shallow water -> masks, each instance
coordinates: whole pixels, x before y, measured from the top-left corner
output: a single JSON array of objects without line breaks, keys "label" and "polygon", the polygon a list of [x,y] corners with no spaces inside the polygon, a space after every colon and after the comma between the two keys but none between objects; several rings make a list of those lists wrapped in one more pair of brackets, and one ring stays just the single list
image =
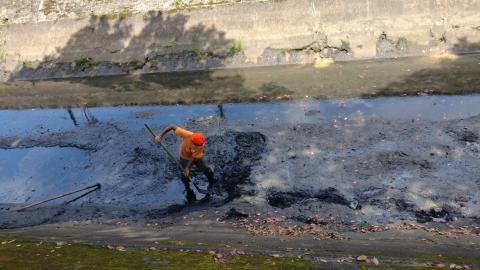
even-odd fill
[{"label": "shallow water", "polygon": [[[398,97],[367,99],[324,100],[312,100],[260,103],[223,104],[226,119],[247,127],[252,124],[257,125],[263,125],[287,123],[312,123],[321,120],[360,123],[364,117],[376,117],[388,120],[426,120],[439,121],[466,118],[480,114],[480,95],[468,95],[464,96],[436,96]],[[129,129],[142,129],[144,123],[151,125],[166,125],[172,123],[182,125],[193,118],[199,121],[217,121],[211,117],[219,115],[217,104],[202,105],[139,106],[103,107],[89,109],[96,119],[102,122],[112,122]],[[73,129],[75,126],[66,109],[29,109],[27,110],[0,110],[0,123],[9,123],[0,127],[0,136],[20,136],[45,134]],[[80,109],[72,109],[79,125],[85,124],[86,120]]]},{"label": "shallow water", "polygon": [[74,148],[48,147],[35,147],[23,149],[0,149],[0,203],[27,203],[46,198],[47,197],[69,191],[85,183],[88,179],[83,167],[86,156],[84,151]]}]

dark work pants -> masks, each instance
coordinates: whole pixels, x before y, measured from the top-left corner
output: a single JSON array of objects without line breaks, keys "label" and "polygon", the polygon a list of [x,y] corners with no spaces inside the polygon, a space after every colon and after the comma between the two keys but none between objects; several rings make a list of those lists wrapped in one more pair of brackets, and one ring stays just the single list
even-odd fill
[{"label": "dark work pants", "polygon": [[[203,158],[202,158],[198,160],[194,160],[190,169],[194,166],[203,172],[206,177],[207,177],[209,184],[209,189],[215,184],[214,175],[212,169],[207,165]],[[192,196],[193,192],[190,187],[189,182],[190,184],[190,179],[187,177],[183,176],[183,170],[182,173],[182,182],[184,183],[187,194],[187,198]],[[186,165],[187,167],[189,161],[182,158],[180,158],[180,162],[182,166],[182,168],[186,168]]]}]

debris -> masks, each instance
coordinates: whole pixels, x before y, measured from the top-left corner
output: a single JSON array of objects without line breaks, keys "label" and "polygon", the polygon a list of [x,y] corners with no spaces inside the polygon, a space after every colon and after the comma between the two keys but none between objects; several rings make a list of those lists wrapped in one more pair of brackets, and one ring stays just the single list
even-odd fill
[{"label": "debris", "polygon": [[245,252],[243,250],[237,249],[233,249],[230,254],[233,256],[238,255],[245,255]]},{"label": "debris", "polygon": [[66,244],[65,242],[61,241],[57,241],[56,244],[58,246],[62,246]]},{"label": "debris", "polygon": [[359,255],[361,256],[358,256],[356,260],[359,261],[365,262],[368,258],[368,257],[364,255]]},{"label": "debris", "polygon": [[349,205],[350,208],[356,210],[359,205],[358,201],[354,200],[350,202]]},{"label": "debris", "polygon": [[214,262],[218,264],[221,264],[226,262],[226,258],[224,254],[220,252],[210,251],[209,250],[209,254],[213,256]]},{"label": "debris", "polygon": [[0,262],[7,262],[13,260],[13,257],[5,256],[1,256],[0,254]]},{"label": "debris", "polygon": [[243,213],[242,213],[238,211],[234,208],[230,208],[230,210],[226,213],[222,219],[223,220],[235,220],[247,218],[250,215]]}]

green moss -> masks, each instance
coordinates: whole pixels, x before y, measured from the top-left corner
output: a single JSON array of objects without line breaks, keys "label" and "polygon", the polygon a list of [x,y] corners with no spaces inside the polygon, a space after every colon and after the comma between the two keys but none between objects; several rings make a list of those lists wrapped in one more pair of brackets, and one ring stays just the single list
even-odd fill
[{"label": "green moss", "polygon": [[426,260],[439,261],[446,261],[450,262],[453,261],[457,261],[467,263],[480,263],[480,257],[472,257],[452,256],[442,256],[427,254],[414,254],[414,257],[418,259]]},{"label": "green moss", "polygon": [[[365,252],[362,254],[372,257],[376,256],[377,257],[381,257],[383,256],[397,258],[408,258],[417,259],[423,261],[442,261],[448,263],[455,262],[476,263],[480,263],[480,258],[475,257],[455,256],[444,256],[446,255],[440,256],[431,254],[421,253],[401,253],[393,252],[395,253],[387,252]],[[318,252],[331,252],[338,253],[351,254],[355,252],[351,250],[344,250],[338,249],[340,250],[331,249],[333,250],[323,249],[312,249],[313,251]]]},{"label": "green moss", "polygon": [[131,61],[128,64],[129,66],[134,68],[135,69],[141,69],[143,66],[144,64],[145,63],[137,59],[135,59]]},{"label": "green moss", "polygon": [[131,16],[134,14],[130,8],[123,8],[122,10],[114,12],[103,14],[98,14],[92,11],[90,14],[90,16],[97,18],[101,20],[113,20],[117,19],[121,20]]},{"label": "green moss", "polygon": [[239,53],[242,49],[241,41],[239,40],[235,40],[235,41],[231,48],[230,47],[230,52],[233,54]]},{"label": "green moss", "polygon": [[25,69],[34,69],[33,63],[32,62],[28,60],[24,60],[22,63],[22,67]]},{"label": "green moss", "polygon": [[131,250],[123,252],[111,249],[77,245],[70,245],[56,246],[55,244],[26,242],[15,241],[10,243],[4,241],[0,246],[0,255],[1,261],[0,265],[6,269],[89,269],[193,269],[192,265],[196,269],[316,269],[309,261],[293,258],[277,258],[260,255],[242,255],[232,257],[222,264],[215,263],[212,256],[206,252],[142,250]]},{"label": "green moss", "polygon": [[76,59],[75,59],[74,63],[76,68],[89,68],[98,65],[98,62],[89,57],[80,57]]},{"label": "green moss", "polygon": [[201,56],[201,52],[200,48],[195,48],[194,47],[193,52],[196,56],[200,58]]},{"label": "green moss", "polygon": [[2,22],[0,23],[4,25],[8,24],[9,19],[7,18],[2,18],[0,22]]},{"label": "green moss", "polygon": [[54,0],[46,0],[44,3],[43,8],[44,9],[42,9],[45,15],[47,15],[54,12],[55,7],[56,5],[56,1]]}]

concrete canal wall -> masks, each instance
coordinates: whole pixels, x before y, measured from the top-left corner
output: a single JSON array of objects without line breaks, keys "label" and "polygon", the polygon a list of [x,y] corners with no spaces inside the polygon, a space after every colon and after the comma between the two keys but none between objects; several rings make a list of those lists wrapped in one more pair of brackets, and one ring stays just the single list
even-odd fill
[{"label": "concrete canal wall", "polygon": [[163,72],[316,63],[320,68],[324,62],[439,54],[447,52],[460,53],[480,51],[480,1],[470,0],[354,0],[217,1],[89,1],[67,1],[37,0],[9,1],[3,0],[0,9],[0,77],[3,80],[57,78],[137,73]]}]

